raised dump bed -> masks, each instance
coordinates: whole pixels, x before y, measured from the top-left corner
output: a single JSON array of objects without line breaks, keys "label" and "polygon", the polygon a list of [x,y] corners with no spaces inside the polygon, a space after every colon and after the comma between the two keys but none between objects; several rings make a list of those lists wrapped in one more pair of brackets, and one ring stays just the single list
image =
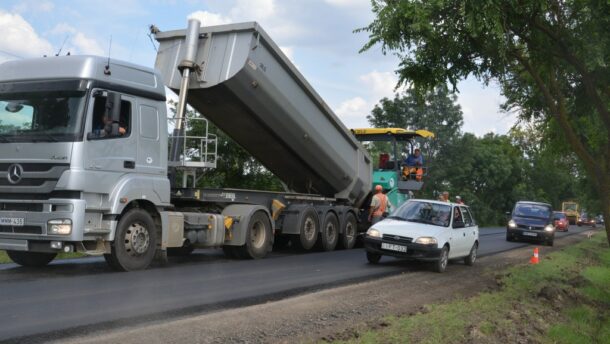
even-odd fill
[{"label": "raised dump bed", "polygon": [[[345,200],[358,207],[370,192],[372,173],[371,160],[364,149],[284,54],[256,22],[201,27],[195,61],[199,70],[191,75],[187,102],[242,146],[285,183],[291,190],[301,193],[318,194]],[[155,67],[162,73],[166,86],[176,91],[180,88],[181,76],[178,66],[185,56],[185,30],[156,33],[156,39],[160,43]]]}]

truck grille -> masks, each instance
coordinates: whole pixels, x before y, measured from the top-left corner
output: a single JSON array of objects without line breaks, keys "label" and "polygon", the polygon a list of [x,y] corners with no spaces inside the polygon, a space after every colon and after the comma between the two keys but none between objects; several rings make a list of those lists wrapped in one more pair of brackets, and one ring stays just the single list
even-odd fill
[{"label": "truck grille", "polygon": [[42,212],[43,210],[43,204],[41,203],[14,203],[0,202],[0,211],[13,211],[36,212]]},{"label": "truck grille", "polygon": [[27,234],[42,234],[42,227],[40,226],[35,226],[29,225],[31,226],[21,226],[17,227],[9,226],[0,226],[0,233],[6,233]]},{"label": "truck grille", "polygon": [[69,164],[61,163],[18,163],[21,168],[21,173],[17,181],[10,182],[8,176],[9,169],[13,163],[0,163],[0,194],[10,193],[16,193],[25,194],[23,193],[40,194],[51,193],[54,189],[63,172],[69,169]]},{"label": "truck grille", "polygon": [[388,234],[384,234],[382,237],[384,241],[403,244],[411,243],[413,239],[413,238],[395,235]]}]

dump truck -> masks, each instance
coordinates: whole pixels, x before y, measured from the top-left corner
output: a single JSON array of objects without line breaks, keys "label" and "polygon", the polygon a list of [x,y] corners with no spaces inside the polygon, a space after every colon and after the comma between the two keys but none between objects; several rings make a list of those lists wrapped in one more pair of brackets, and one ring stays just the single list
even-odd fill
[{"label": "dump truck", "polygon": [[579,208],[579,204],[574,201],[566,201],[562,202],[562,212],[564,212],[569,222],[569,224],[574,225],[578,223],[580,217]]},{"label": "dump truck", "polygon": [[[52,261],[59,252],[82,252],[89,255],[103,255],[110,266],[121,271],[146,269],[154,259],[165,261],[168,254],[188,254],[195,248],[222,248],[228,257],[257,259],[265,257],[277,242],[289,242],[303,250],[317,248],[329,251],[338,247],[353,248],[358,234],[358,217],[371,198],[372,161],[367,152],[260,26],[255,22],[204,27],[194,18],[185,30],[154,33],[159,45],[154,69],[105,57],[87,56],[61,56],[8,61],[0,65],[0,234],[0,249],[5,250],[13,261],[24,266],[43,266]],[[208,119],[243,147],[283,182],[286,191],[278,192],[224,188],[216,189],[197,188],[196,180],[206,177],[205,170],[216,167],[216,139],[207,129]],[[168,117],[166,87],[178,94],[177,114]],[[187,103],[206,118],[190,118],[185,115]]]}]

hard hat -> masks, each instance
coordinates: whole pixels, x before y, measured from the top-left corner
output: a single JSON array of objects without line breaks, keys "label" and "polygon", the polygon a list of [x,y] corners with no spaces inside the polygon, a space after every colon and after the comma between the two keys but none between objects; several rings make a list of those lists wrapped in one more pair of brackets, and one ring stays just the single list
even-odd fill
[{"label": "hard hat", "polygon": [[376,185],[375,188],[376,191],[382,191],[382,186],[380,185]]}]

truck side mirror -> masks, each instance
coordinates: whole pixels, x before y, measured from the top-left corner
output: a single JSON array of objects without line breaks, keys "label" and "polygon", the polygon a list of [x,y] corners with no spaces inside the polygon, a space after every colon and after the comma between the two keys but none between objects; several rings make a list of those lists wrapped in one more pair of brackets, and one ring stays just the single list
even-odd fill
[{"label": "truck side mirror", "polygon": [[111,120],[110,128],[104,128],[111,136],[119,136],[119,125],[121,105],[121,94],[114,92],[108,92],[105,107],[105,116]]}]

